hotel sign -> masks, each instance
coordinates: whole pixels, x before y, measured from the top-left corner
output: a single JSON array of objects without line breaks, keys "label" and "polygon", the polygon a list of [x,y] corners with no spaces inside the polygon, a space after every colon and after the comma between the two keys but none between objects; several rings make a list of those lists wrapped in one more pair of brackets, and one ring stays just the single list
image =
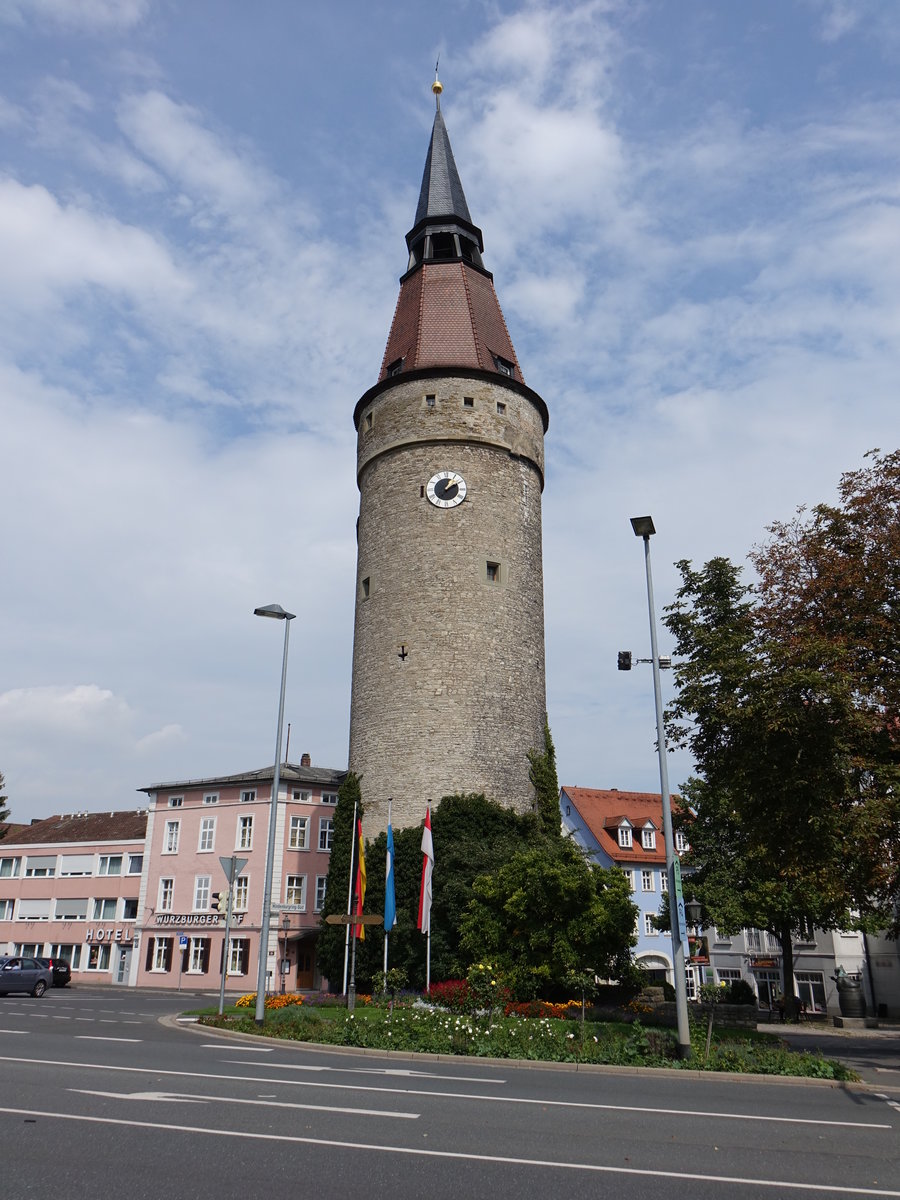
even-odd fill
[{"label": "hotel sign", "polygon": [[134,932],[131,928],[121,929],[123,928],[109,929],[99,928],[95,930],[90,928],[85,931],[85,943],[93,943],[112,942],[131,945],[135,941]]}]

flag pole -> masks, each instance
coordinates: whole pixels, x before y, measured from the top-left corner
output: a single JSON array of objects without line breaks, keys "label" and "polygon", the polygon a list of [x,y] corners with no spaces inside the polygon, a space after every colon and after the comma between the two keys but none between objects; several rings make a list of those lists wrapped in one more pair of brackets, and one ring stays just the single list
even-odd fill
[{"label": "flag pole", "polygon": [[[383,966],[383,973],[385,977],[385,991],[387,988],[387,983],[389,935],[388,925],[386,920],[384,926],[384,943]],[[388,857],[386,875],[386,904],[387,902],[387,877],[390,872],[392,865],[390,859],[390,848],[388,848]],[[388,799],[388,829],[391,829],[391,820],[392,798]]]},{"label": "flag pole", "polygon": [[430,991],[430,953],[431,949],[430,920],[432,897],[432,878],[434,862],[434,851],[431,824],[430,800],[426,808],[426,817],[423,825],[422,842],[421,846],[423,855],[418,921],[418,929],[426,935],[426,991]]},{"label": "flag pole", "polygon": [[[354,867],[356,832],[356,823],[357,803],[355,800],[353,814],[351,856],[348,889],[347,916],[351,916],[354,879]],[[347,990],[350,926],[348,922],[345,931],[345,942],[342,995],[346,996]]]}]

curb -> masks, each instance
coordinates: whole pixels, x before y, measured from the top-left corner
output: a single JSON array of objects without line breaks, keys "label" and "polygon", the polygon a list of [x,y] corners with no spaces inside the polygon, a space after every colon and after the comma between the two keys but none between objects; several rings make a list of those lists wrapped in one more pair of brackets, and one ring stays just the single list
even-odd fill
[{"label": "curb", "polygon": [[574,1063],[456,1055],[433,1052],[420,1052],[322,1044],[247,1033],[198,1024],[196,1020],[186,1023],[173,1015],[160,1017],[158,1022],[169,1027],[209,1036],[221,1036],[223,1040],[276,1045],[316,1053],[385,1058],[403,1062],[446,1063],[460,1064],[467,1062],[511,1069],[548,1070],[618,1076],[647,1076],[710,1082],[731,1082],[823,1087],[865,1094],[872,1094],[899,1089],[869,1083],[823,1079],[809,1077],[720,1072],[676,1068]]}]

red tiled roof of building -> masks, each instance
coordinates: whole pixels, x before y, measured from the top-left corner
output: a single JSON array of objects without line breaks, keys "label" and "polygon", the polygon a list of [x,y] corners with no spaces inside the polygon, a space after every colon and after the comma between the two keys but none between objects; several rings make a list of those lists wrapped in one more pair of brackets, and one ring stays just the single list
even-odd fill
[{"label": "red tiled roof of building", "polygon": [[28,825],[24,823],[0,823],[0,842],[4,839],[12,839],[20,832],[28,828]]},{"label": "red tiled roof of building", "polygon": [[[562,790],[578,812],[602,849],[612,858],[624,866],[631,862],[638,864],[645,862],[657,864],[665,861],[661,797],[658,793],[627,792],[614,789],[605,790],[565,786]],[[647,850],[642,845],[639,831],[651,820],[658,833],[655,850]],[[636,831],[630,847],[619,846],[616,830],[625,817]],[[679,807],[678,797],[671,797],[673,811]]]},{"label": "red tiled roof of building", "polygon": [[92,813],[85,812],[67,815],[55,815],[22,828],[15,836],[7,836],[2,843],[4,849],[11,845],[50,845],[58,843],[82,843],[144,841],[146,834],[147,816],[146,811],[127,811]]}]

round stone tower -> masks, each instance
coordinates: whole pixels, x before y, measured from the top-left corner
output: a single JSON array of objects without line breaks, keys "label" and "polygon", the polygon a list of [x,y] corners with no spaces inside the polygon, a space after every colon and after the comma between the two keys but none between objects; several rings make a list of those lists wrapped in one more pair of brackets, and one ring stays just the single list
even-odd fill
[{"label": "round stone tower", "polygon": [[353,414],[358,433],[357,476],[360,496],[349,764],[360,776],[368,835],[386,827],[388,799],[393,799],[392,820],[397,828],[420,823],[427,804],[454,792],[478,792],[523,812],[534,807],[527,752],[544,748],[545,688],[541,517],[546,404],[524,381],[489,274],[482,264],[482,233],[471,221],[441,113],[437,82],[437,108],[414,226],[407,236],[408,260],[378,382],[361,397]]}]

